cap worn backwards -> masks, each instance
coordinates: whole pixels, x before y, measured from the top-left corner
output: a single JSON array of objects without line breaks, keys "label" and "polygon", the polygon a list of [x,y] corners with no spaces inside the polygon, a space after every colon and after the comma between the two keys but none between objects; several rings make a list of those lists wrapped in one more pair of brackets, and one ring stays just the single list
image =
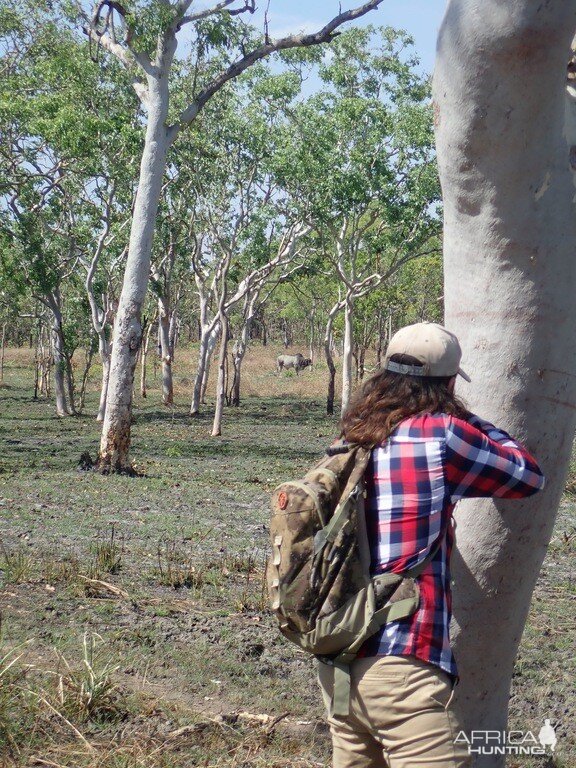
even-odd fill
[{"label": "cap worn backwards", "polygon": [[[424,322],[402,327],[391,339],[387,349],[384,365],[385,370],[407,375],[434,377],[449,377],[459,374],[467,381],[471,381],[470,377],[459,367],[462,354],[460,345],[456,336],[441,325],[435,323]],[[423,365],[408,365],[389,360],[394,355],[408,355],[419,361]]]}]

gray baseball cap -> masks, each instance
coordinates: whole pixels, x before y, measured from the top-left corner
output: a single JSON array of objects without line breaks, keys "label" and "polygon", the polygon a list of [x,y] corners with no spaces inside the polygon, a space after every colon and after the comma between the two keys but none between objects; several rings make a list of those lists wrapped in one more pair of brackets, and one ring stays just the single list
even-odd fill
[{"label": "gray baseball cap", "polygon": [[[386,370],[407,375],[437,377],[446,377],[458,374],[467,381],[471,381],[470,377],[460,368],[460,363],[462,354],[460,345],[456,336],[441,325],[435,323],[423,322],[403,327],[391,339],[387,349],[384,364]],[[422,366],[401,364],[390,360],[391,355],[402,354],[409,355],[421,362]]]}]

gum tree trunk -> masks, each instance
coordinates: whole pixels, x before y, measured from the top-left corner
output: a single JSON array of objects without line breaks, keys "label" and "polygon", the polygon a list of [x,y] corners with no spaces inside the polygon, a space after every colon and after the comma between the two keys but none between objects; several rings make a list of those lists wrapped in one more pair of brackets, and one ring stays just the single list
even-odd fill
[{"label": "gum tree trunk", "polygon": [[170,312],[168,302],[165,297],[158,297],[159,332],[160,350],[162,366],[162,394],[163,404],[169,406],[173,404],[173,387],[172,364],[173,356],[170,341]]},{"label": "gum tree trunk", "polygon": [[46,296],[46,305],[50,307],[51,316],[51,341],[52,357],[54,368],[54,391],[56,403],[56,412],[58,416],[67,416],[73,414],[73,401],[69,404],[67,400],[68,380],[67,362],[62,325],[62,318],[59,292]]},{"label": "gum tree trunk", "polygon": [[[140,348],[140,394],[142,398],[147,398],[147,368],[148,354],[150,346],[150,339],[154,327],[155,319],[146,327],[145,323],[142,329],[143,337],[143,341]],[[155,379],[156,370],[154,366],[154,377]],[[156,361],[155,356],[154,359]]]},{"label": "gum tree trunk", "polygon": [[176,348],[179,337],[179,323],[177,309],[177,301],[175,301],[170,313],[169,327],[168,336],[169,346],[171,353],[172,361],[174,361]]},{"label": "gum tree trunk", "polygon": [[168,115],[168,83],[165,71],[160,77],[148,76],[148,119],[145,142],[141,163],[139,184],[135,200],[127,261],[122,290],[115,322],[107,397],[107,404],[101,439],[99,465],[105,471],[116,471],[129,468],[129,453],[134,376],[138,353],[142,340],[142,308],[147,288],[151,253],[156,217],[169,143],[166,122]]},{"label": "gum tree trunk", "polygon": [[341,413],[343,416],[348,407],[352,390],[352,368],[353,346],[353,318],[354,300],[352,296],[347,295],[344,310],[344,334],[343,357],[342,362],[343,366],[342,373],[342,394]]},{"label": "gum tree trunk", "polygon": [[[523,502],[471,502],[461,504],[456,513],[458,548],[453,559],[455,635],[455,648],[461,676],[457,700],[468,730],[505,730],[511,676],[533,589],[546,551],[565,480],[575,426],[576,382],[576,345],[574,299],[576,284],[576,227],[574,161],[576,154],[575,122],[566,95],[566,67],[576,23],[575,0],[550,0],[544,3],[521,0],[451,0],[440,32],[434,86],[438,157],[444,198],[446,325],[459,336],[464,352],[463,365],[474,381],[458,387],[472,409],[521,438],[536,455],[548,479],[545,491]],[[479,757],[477,766],[504,766],[504,757]],[[540,728],[542,722],[526,723],[526,728]]]},{"label": "gum tree trunk", "polygon": [[102,422],[105,416],[107,395],[110,367],[110,357],[111,359],[110,346],[104,335],[102,339],[99,333],[99,352],[102,365],[102,373],[101,388],[97,418],[97,422]]},{"label": "gum tree trunk", "polygon": [[219,321],[208,336],[206,359],[201,381],[200,396],[200,402],[205,405],[206,401],[206,393],[208,385],[212,359],[221,331],[221,324]]},{"label": "gum tree trunk", "polygon": [[66,398],[65,375],[65,357],[63,352],[59,326],[57,319],[55,317],[52,328],[52,352],[54,364],[54,391],[56,403],[56,412],[58,416],[66,416],[71,414]]},{"label": "gum tree trunk", "polygon": [[341,301],[333,306],[329,314],[325,330],[324,343],[324,352],[329,374],[327,393],[327,400],[326,409],[327,415],[333,415],[334,411],[335,391],[335,384],[336,368],[334,362],[332,351],[333,337],[333,325],[336,315],[342,308]]},{"label": "gum tree trunk", "polygon": [[255,312],[255,306],[259,296],[259,291],[246,299],[243,316],[244,320],[240,336],[234,345],[232,354],[233,370],[233,383],[231,389],[231,405],[235,407],[240,407],[241,383],[241,379],[242,365],[249,341]]},{"label": "gum tree trunk", "polygon": [[221,326],[217,322],[205,327],[203,324],[200,339],[200,344],[198,365],[194,385],[190,413],[191,416],[197,416],[200,411],[200,406],[204,401],[204,397],[206,389],[209,372],[211,357],[214,350]]},{"label": "gum tree trunk", "polygon": [[219,356],[215,411],[211,436],[221,436],[222,432],[222,421],[227,382],[227,371],[226,367],[227,359],[227,352],[229,337],[229,321],[227,315],[221,311],[220,316],[221,335]]}]

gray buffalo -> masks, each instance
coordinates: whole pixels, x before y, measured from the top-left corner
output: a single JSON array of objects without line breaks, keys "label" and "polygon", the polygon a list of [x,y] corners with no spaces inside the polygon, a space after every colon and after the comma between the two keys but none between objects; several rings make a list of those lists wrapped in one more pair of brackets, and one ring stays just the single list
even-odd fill
[{"label": "gray buffalo", "polygon": [[294,355],[279,355],[277,359],[277,370],[280,371],[287,369],[293,368],[297,374],[302,370],[312,365],[312,360],[303,356],[302,354],[298,353]]}]

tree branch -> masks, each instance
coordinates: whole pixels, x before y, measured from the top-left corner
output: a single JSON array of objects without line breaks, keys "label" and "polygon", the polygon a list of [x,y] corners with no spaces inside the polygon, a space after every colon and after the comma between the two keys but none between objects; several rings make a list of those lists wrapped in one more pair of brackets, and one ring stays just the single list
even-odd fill
[{"label": "tree branch", "polygon": [[239,0],[223,0],[214,6],[184,17],[179,21],[178,28],[186,24],[200,20],[223,11],[227,11],[231,15],[238,15],[247,12],[254,13],[256,9],[254,0],[246,0],[241,8],[233,9],[228,8]]},{"label": "tree branch", "polygon": [[204,106],[227,82],[237,77],[254,64],[274,52],[299,47],[307,47],[329,42],[340,33],[336,31],[342,24],[356,19],[377,8],[384,0],[372,0],[354,9],[341,12],[316,33],[292,35],[265,43],[232,64],[203,89],[194,100],[180,115],[179,121],[170,128],[170,138],[172,142],[180,130],[193,121]]}]

